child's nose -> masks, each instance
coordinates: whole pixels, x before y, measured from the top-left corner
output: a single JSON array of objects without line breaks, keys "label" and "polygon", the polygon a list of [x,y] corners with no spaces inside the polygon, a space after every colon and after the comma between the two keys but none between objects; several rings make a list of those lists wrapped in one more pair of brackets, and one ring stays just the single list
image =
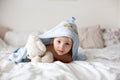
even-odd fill
[{"label": "child's nose", "polygon": [[60,49],[64,49],[64,44],[60,44]]}]

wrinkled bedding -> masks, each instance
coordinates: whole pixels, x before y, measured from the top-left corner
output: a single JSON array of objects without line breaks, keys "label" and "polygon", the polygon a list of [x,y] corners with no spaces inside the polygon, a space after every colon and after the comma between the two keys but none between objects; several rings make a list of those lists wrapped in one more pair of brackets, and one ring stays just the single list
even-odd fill
[{"label": "wrinkled bedding", "polygon": [[120,45],[116,45],[109,47],[101,49],[80,49],[82,53],[85,53],[87,57],[87,61],[74,61],[70,63],[63,63],[59,61],[58,61],[51,63],[35,63],[29,62],[16,64],[10,61],[8,61],[8,57],[15,48],[9,45],[10,46],[3,47],[5,48],[0,49],[0,80],[36,80],[120,80]]}]

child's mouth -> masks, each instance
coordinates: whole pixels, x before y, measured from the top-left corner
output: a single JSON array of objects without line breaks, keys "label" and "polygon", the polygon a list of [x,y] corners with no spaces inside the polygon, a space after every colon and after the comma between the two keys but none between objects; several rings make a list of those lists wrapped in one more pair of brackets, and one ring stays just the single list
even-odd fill
[{"label": "child's mouth", "polygon": [[58,53],[59,55],[63,55],[64,51],[60,50],[58,50]]}]

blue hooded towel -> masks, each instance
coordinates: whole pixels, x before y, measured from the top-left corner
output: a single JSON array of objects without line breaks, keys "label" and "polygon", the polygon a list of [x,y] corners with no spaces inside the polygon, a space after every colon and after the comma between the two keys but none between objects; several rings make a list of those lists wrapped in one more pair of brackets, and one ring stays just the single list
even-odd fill
[{"label": "blue hooded towel", "polygon": [[48,44],[50,44],[50,39],[53,38],[57,37],[64,36],[71,38],[73,40],[72,55],[72,59],[75,60],[80,60],[78,56],[78,52],[79,42],[78,33],[76,24],[73,22],[75,22],[75,18],[73,17],[69,19],[70,20],[63,21],[59,24],[50,30],[41,35],[39,35],[39,37],[45,45]]}]

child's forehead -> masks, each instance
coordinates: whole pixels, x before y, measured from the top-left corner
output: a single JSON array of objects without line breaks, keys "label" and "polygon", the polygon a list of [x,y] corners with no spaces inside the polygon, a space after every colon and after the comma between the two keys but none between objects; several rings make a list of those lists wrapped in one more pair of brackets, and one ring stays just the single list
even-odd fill
[{"label": "child's forehead", "polygon": [[72,39],[68,37],[64,36],[59,36],[61,37],[56,37],[53,39],[57,39],[62,40],[72,42]]},{"label": "child's forehead", "polygon": [[70,38],[65,36],[61,36],[59,37],[55,37],[55,39],[72,39]]}]

